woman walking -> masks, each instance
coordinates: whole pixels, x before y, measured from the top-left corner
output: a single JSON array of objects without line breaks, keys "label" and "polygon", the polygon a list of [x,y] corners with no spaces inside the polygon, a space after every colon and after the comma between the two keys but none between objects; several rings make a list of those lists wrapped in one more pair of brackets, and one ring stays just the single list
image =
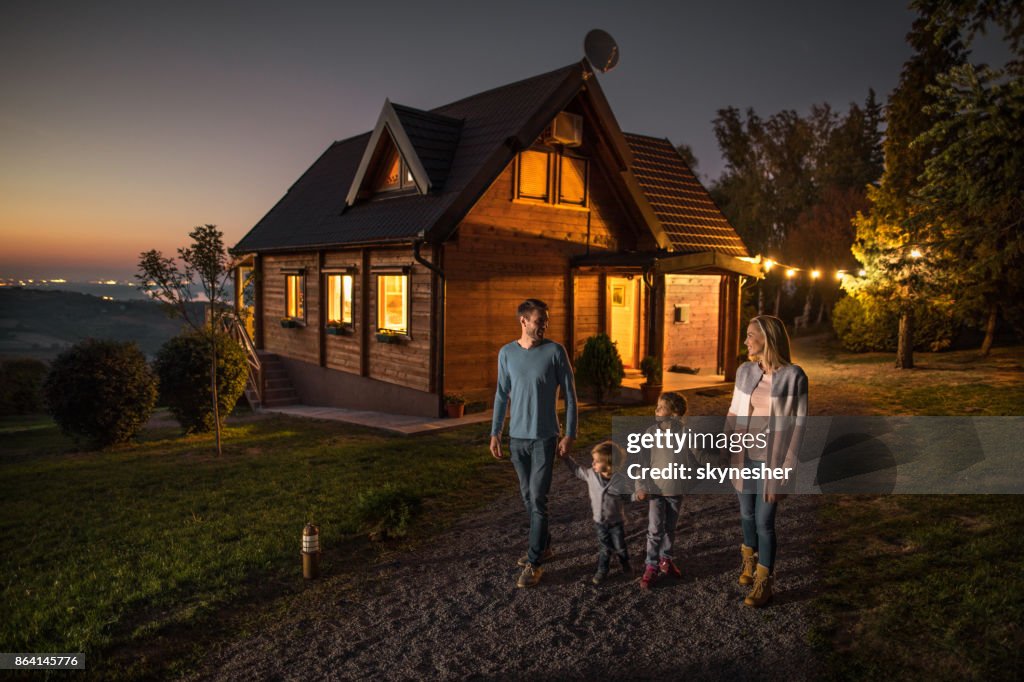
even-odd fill
[{"label": "woman walking", "polygon": [[[738,367],[733,397],[727,420],[729,430],[766,435],[766,447],[749,449],[734,454],[730,466],[760,469],[764,465],[770,468],[783,467],[795,473],[804,419],[807,415],[808,383],[805,372],[791,361],[790,342],[783,322],[778,317],[764,315],[753,318],[748,326],[745,343],[750,361]],[[742,567],[738,584],[753,587],[743,602],[748,606],[761,607],[768,604],[772,596],[773,571],[776,555],[775,517],[778,504],[785,496],[778,480],[751,479],[733,481],[738,492],[743,540],[741,547]]]}]

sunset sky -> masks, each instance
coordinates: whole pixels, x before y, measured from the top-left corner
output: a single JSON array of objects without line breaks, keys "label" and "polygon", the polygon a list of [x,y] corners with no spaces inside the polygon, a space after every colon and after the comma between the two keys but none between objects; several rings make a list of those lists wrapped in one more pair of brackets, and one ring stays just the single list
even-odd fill
[{"label": "sunset sky", "polygon": [[896,82],[909,50],[903,40],[914,16],[894,1],[856,3],[668,2],[289,3],[5,2],[0,42],[0,277],[131,278],[139,252],[153,247],[172,253],[195,224],[216,223],[233,246],[331,142],[372,129],[385,99],[425,109],[580,60],[585,32],[598,26],[612,33],[621,48],[621,64],[600,82],[624,130],[666,137],[693,146],[703,178],[717,178],[722,166],[710,123],[724,106],[753,107],[764,117],[786,107],[802,112],[824,100],[841,109],[864,99],[870,86],[884,99]]}]

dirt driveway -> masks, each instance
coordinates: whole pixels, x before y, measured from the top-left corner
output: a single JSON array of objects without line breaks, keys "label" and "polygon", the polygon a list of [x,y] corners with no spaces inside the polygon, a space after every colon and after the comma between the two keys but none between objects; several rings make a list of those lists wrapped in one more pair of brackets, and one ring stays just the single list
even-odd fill
[{"label": "dirt driveway", "polygon": [[[798,680],[816,678],[814,656],[806,642],[816,581],[812,549],[817,497],[799,496],[788,499],[779,513],[778,595],[772,608],[756,610],[743,606],[744,589],[737,585],[740,539],[736,498],[728,495],[687,498],[680,524],[682,581],[668,581],[647,593],[617,573],[598,589],[589,583],[595,567],[596,543],[584,487],[559,465],[552,488],[551,520],[556,556],[535,589],[516,589],[516,559],[524,551],[527,526],[521,502],[511,493],[473,518],[465,519],[428,546],[371,571],[320,584],[303,595],[275,625],[210,652],[197,679],[233,680],[268,679],[397,679],[444,678],[622,679],[651,678]],[[634,566],[641,567],[646,507],[634,503],[626,529]]]},{"label": "dirt driveway", "polygon": [[[463,520],[428,544],[371,569],[347,571],[311,586],[274,625],[241,637],[209,653],[195,680],[310,679],[530,678],[535,679],[721,679],[795,682],[818,677],[817,661],[807,637],[814,615],[811,603],[818,583],[813,552],[819,496],[794,496],[783,502],[778,515],[777,597],[770,608],[755,611],[741,604],[746,590],[738,585],[740,530],[735,496],[689,496],[685,501],[677,538],[682,581],[667,581],[647,593],[640,591],[637,576],[628,579],[613,571],[611,580],[598,588],[589,583],[596,564],[596,544],[585,487],[557,463],[550,508],[555,555],[537,588],[516,589],[516,558],[525,552],[528,523],[514,487],[475,516]],[[627,537],[635,570],[641,570],[646,524],[646,504],[630,504]],[[802,363],[813,380],[838,381],[836,370],[809,339],[798,343]],[[729,393],[690,396],[692,414],[725,413]],[[849,397],[838,396],[836,405],[813,400],[812,414],[828,414],[840,403],[851,414]]]}]

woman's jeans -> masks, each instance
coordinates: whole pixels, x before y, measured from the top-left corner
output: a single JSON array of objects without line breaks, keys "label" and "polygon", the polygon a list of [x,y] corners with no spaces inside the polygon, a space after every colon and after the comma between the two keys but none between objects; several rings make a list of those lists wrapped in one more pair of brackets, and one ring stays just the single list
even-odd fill
[{"label": "woman's jeans", "polygon": [[[744,544],[754,549],[758,554],[758,563],[772,571],[776,555],[777,546],[775,530],[775,518],[777,507],[777,502],[769,503],[764,501],[764,481],[758,480],[754,491],[738,493],[740,508],[741,522]],[[756,481],[747,481],[745,483],[752,484]]]}]

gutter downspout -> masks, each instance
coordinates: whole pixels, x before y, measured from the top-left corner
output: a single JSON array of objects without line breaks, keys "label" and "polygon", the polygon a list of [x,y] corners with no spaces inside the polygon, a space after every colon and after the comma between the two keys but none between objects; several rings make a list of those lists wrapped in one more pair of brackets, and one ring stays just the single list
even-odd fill
[{"label": "gutter downspout", "polygon": [[437,319],[438,323],[437,344],[437,377],[438,415],[443,417],[445,406],[444,362],[446,306],[446,276],[443,270],[436,265],[424,259],[419,251],[425,241],[417,239],[414,243],[413,257],[415,261],[437,275],[440,281],[440,286],[436,294],[441,314]]}]

